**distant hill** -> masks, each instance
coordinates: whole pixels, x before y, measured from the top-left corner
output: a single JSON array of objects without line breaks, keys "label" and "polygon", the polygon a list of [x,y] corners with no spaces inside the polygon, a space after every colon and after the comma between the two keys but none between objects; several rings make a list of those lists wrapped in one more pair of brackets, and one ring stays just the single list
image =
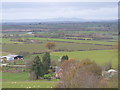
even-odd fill
[{"label": "distant hill", "polygon": [[24,19],[10,20],[2,20],[3,23],[12,22],[100,22],[102,21],[107,22],[105,21],[110,22],[112,22],[110,21],[115,22],[118,20],[92,20],[88,19],[76,18],[49,18],[47,19]]},{"label": "distant hill", "polygon": [[32,22],[21,23],[23,22],[19,23],[21,22],[17,23],[14,22],[10,23],[11,22],[7,23],[3,23],[2,26],[2,30],[5,31],[59,31],[57,30],[64,31],[74,31],[72,30],[77,31],[117,31],[118,29],[117,22],[111,21],[113,22],[72,22],[68,21],[70,22],[63,22],[65,23],[61,22],[37,22],[33,23],[35,22],[30,23]]}]

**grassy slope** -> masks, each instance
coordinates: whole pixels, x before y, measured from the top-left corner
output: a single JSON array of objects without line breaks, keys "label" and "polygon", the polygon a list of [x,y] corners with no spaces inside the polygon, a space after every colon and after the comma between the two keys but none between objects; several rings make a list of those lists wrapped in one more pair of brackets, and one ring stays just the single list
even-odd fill
[{"label": "grassy slope", "polygon": [[91,59],[93,61],[97,62],[99,64],[103,64],[107,62],[112,62],[113,67],[116,67],[118,63],[118,56],[117,52],[118,54],[117,50],[97,50],[93,51],[83,51],[69,52],[55,52],[51,54],[55,56],[60,56],[58,57],[65,55],[67,55],[71,58],[75,58],[79,60],[81,60],[87,58]]}]

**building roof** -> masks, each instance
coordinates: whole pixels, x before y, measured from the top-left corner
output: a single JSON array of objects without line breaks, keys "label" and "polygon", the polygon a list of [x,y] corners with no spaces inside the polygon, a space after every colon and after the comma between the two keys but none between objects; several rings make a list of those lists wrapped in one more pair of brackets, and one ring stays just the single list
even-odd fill
[{"label": "building roof", "polygon": [[14,55],[10,54],[6,56],[0,56],[1,60],[3,58],[7,58],[7,60],[13,60],[14,58],[15,57],[19,55]]}]

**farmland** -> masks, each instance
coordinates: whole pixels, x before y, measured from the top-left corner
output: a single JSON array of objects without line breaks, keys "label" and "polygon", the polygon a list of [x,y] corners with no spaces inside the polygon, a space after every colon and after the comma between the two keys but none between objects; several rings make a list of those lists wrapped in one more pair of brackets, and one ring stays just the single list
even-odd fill
[{"label": "farmland", "polygon": [[31,38],[29,39],[42,40],[53,41],[57,41],[70,42],[83,43],[97,44],[101,44],[110,45],[114,45],[115,43],[114,42],[110,42],[100,41],[95,41],[91,40],[93,41],[89,40],[79,40],[65,39],[58,39],[44,38]]},{"label": "farmland", "polygon": [[96,62],[101,65],[103,65],[108,62],[112,62],[114,68],[116,68],[118,63],[118,57],[117,50],[97,50],[93,51],[84,51],[78,52],[80,51],[70,52],[55,52],[51,54],[55,56],[60,56],[67,55],[71,58],[74,58],[79,60],[86,59],[86,58],[91,59],[91,60]]},{"label": "farmland", "polygon": [[[16,64],[24,64],[32,58],[36,56],[40,56],[41,58],[42,54],[40,54],[49,50],[46,46],[47,42],[51,42],[55,43],[55,48],[54,48],[50,50],[50,54],[51,60],[55,61],[55,62],[59,64],[58,59],[66,54],[69,58],[73,58],[80,61],[87,58],[91,60],[96,62],[98,65],[103,66],[107,63],[112,63],[112,68],[117,69],[118,67],[118,56],[117,45],[118,39],[116,27],[116,23],[112,22],[108,23],[93,22],[89,23],[40,23],[32,23],[24,24],[26,23],[16,24],[3,24],[3,30],[2,41],[0,41],[0,45],[2,45],[2,50],[1,55],[5,56],[9,54],[20,54],[20,52],[29,54],[25,56],[23,61],[16,61]],[[29,74],[27,71],[21,72],[14,72],[17,71],[17,68],[6,68],[8,69],[2,72],[3,77],[2,75],[3,85],[2,83],[3,88],[52,88],[56,86],[59,80],[55,79],[54,79],[50,81],[41,79],[42,80],[39,80],[33,81],[29,79]],[[14,62],[9,64],[14,65]]]},{"label": "farmland", "polygon": [[[101,45],[87,44],[81,44],[73,43],[59,42],[55,42],[56,45],[55,50],[71,51],[82,51],[93,50],[97,50],[112,49],[116,47],[114,46]],[[3,51],[8,52],[15,53],[19,53],[21,51],[33,53],[34,52],[41,52],[45,50],[46,50],[45,45],[47,42],[40,44],[33,44],[35,43],[29,44],[11,44],[13,43],[9,44],[3,44],[3,49],[2,47]],[[12,48],[13,47],[15,48]],[[35,47],[37,48],[34,48]]]},{"label": "farmland", "polygon": [[4,72],[3,75],[2,79],[3,79],[2,87],[5,88],[50,88],[55,86],[57,82],[57,80],[55,81],[42,80],[36,81],[29,81],[29,78],[27,74],[29,73],[23,73],[25,72],[21,73],[16,73],[12,74],[14,73]]}]

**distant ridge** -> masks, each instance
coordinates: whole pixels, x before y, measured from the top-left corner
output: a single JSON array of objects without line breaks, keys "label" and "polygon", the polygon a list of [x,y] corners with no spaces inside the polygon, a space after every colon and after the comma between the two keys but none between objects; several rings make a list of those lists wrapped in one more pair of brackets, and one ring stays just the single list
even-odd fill
[{"label": "distant ridge", "polygon": [[89,19],[75,18],[52,18],[48,19],[24,19],[10,20],[2,20],[3,23],[10,22],[102,22],[102,21],[106,22],[110,21],[111,22],[116,22],[119,20],[93,20]]}]

